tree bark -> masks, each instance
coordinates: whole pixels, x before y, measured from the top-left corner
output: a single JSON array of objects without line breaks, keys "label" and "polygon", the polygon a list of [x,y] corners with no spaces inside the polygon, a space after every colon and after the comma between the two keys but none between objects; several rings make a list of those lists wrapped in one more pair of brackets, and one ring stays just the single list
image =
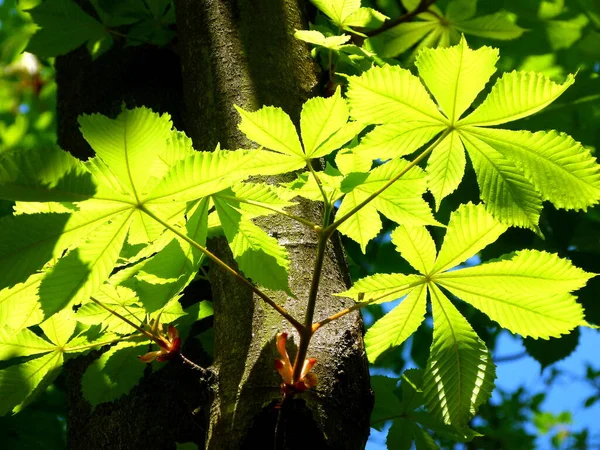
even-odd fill
[{"label": "tree bark", "polygon": [[[79,391],[80,377],[93,356],[72,361],[68,368],[69,402],[69,448],[174,448],[174,442],[194,441],[203,449],[273,448],[275,438],[279,449],[303,448],[362,449],[368,436],[372,397],[369,385],[368,367],[362,342],[362,323],[358,314],[350,314],[318,331],[311,343],[308,356],[317,358],[318,386],[276,409],[281,396],[279,385],[282,381],[272,365],[276,355],[274,339],[278,331],[288,331],[297,345],[293,330],[277,313],[216,268],[210,270],[215,312],[215,357],[211,370],[215,377],[198,381],[198,374],[187,367],[173,364],[144,378],[134,392],[92,412]],[[280,106],[298,123],[301,104],[316,92],[315,66],[305,45],[293,38],[294,29],[306,28],[302,0],[181,0],[176,2],[179,59],[170,50],[147,47],[115,48],[92,63],[84,48],[57,60],[59,144],[79,157],[90,156],[90,149],[79,135],[75,120],[80,113],[100,112],[115,117],[124,101],[127,107],[143,105],[172,114],[176,128],[183,130],[193,139],[196,150],[212,150],[218,141],[224,149],[250,146],[236,126],[239,119],[232,104],[253,110],[265,104]],[[281,216],[272,216],[256,222],[284,245],[290,254],[290,287],[297,299],[280,293],[269,293],[302,322],[316,248],[315,233]],[[315,319],[323,318],[348,306],[348,301],[331,295],[347,288],[348,278],[340,245],[328,247]],[[295,213],[319,222],[321,210],[313,203],[301,201]],[[226,242],[216,241],[211,245],[225,258],[229,257]]]}]

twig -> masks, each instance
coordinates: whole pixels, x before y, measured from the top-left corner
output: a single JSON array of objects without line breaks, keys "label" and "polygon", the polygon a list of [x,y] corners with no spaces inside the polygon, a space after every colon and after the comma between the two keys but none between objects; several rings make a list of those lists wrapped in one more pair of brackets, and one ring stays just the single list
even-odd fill
[{"label": "twig", "polygon": [[419,14],[428,10],[430,6],[434,4],[436,0],[421,0],[418,6],[412,11],[410,11],[394,19],[384,23],[381,27],[377,28],[366,33],[367,37],[373,37],[378,35],[402,23],[406,22],[415,16]]}]

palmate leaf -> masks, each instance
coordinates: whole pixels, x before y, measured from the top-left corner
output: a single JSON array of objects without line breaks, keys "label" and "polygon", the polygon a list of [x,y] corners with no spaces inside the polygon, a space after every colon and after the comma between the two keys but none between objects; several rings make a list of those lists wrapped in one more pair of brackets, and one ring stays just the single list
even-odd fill
[{"label": "palmate leaf", "polygon": [[[512,40],[521,36],[526,31],[514,23],[510,14],[504,11],[500,11],[489,15],[475,17],[477,1],[469,0],[453,0],[447,3],[445,13],[435,5],[431,5],[428,10],[417,15],[414,22],[405,22],[383,33],[374,40],[373,45],[382,57],[395,57],[412,48],[410,58],[417,54],[419,50],[429,47],[447,47],[459,42],[461,33],[499,40]],[[409,11],[414,9],[418,6],[419,2],[403,0],[403,4]]]},{"label": "palmate leaf", "polygon": [[[37,323],[70,304],[84,301],[102,286],[115,266],[124,243],[146,245],[161,238],[165,227],[146,211],[174,224],[183,222],[187,201],[207,196],[260,171],[258,158],[246,151],[209,153],[201,154],[194,152],[188,139],[172,131],[169,117],[156,114],[145,108],[124,111],[114,120],[97,115],[82,117],[80,121],[84,136],[98,153],[96,157],[83,164],[61,151],[32,152],[30,161],[16,153],[4,154],[0,161],[0,197],[37,202],[29,210],[24,202],[19,203],[19,211],[34,211],[42,209],[40,202],[70,201],[65,209],[68,213],[22,214],[18,216],[3,218],[0,224],[5,237],[0,246],[0,268],[4,273],[1,288],[26,283],[0,293],[0,299],[5,306],[19,306],[8,322],[18,330]],[[160,308],[190,280],[181,278],[171,295],[155,297],[155,308]],[[44,269],[44,274],[30,279],[31,273]],[[153,249],[159,251],[168,241]],[[185,270],[194,270],[186,265]]]},{"label": "palmate leaf", "polygon": [[[239,128],[248,138],[262,146],[279,154],[279,160],[283,154],[288,161],[294,171],[302,167],[311,159],[324,156],[339,148],[360,133],[365,125],[360,123],[352,122],[348,123],[349,111],[346,103],[338,89],[333,96],[326,98],[316,97],[309,100],[303,105],[300,120],[300,124],[303,146],[300,142],[296,129],[289,116],[280,108],[267,106],[253,112],[246,111],[236,105],[236,109],[242,118]],[[274,154],[269,152],[271,158]]]},{"label": "palmate leaf", "polygon": [[600,173],[595,158],[577,142],[567,135],[555,132],[535,132],[501,130],[479,128],[470,130],[475,137],[495,148],[507,158],[513,161],[533,183],[541,194],[543,199],[550,201],[559,208],[572,209],[584,209],[588,206],[597,202],[600,195]]},{"label": "palmate leaf", "polygon": [[353,118],[359,122],[381,124],[363,138],[356,148],[375,159],[412,153],[440,131],[444,131],[443,139],[436,141],[427,166],[429,188],[435,198],[438,207],[443,199],[456,189],[464,173],[466,148],[476,173],[481,195],[489,211],[503,223],[530,229],[541,235],[538,224],[543,200],[551,200],[558,208],[583,209],[600,201],[600,167],[588,151],[568,136],[551,131],[534,133],[490,129],[491,126],[519,119],[535,113],[552,102],[574,82],[571,75],[563,84],[558,84],[539,74],[522,72],[511,72],[499,78],[488,96],[473,112],[463,117],[494,71],[494,63],[498,55],[496,50],[486,47],[472,51],[463,37],[458,46],[442,49],[424,49],[417,58],[416,65],[423,81],[438,102],[441,114],[417,78],[407,71],[395,67],[373,68],[362,75],[349,78],[348,100]]},{"label": "palmate leaf", "polygon": [[363,137],[358,145],[353,150],[355,153],[369,157],[372,159],[391,159],[410,154],[428,142],[435,136],[444,129],[443,125],[439,124],[412,122],[408,122],[392,123],[379,126],[374,129]]},{"label": "palmate leaf", "polygon": [[583,311],[569,292],[582,288],[593,275],[573,266],[570,261],[559,258],[555,255],[533,250],[520,251],[510,259],[445,273],[435,276],[436,282],[457,296],[467,301],[504,327],[515,333],[536,338],[546,338],[567,333],[576,326],[584,324]]},{"label": "palmate leaf", "polygon": [[0,197],[9,200],[23,201],[58,202],[75,202],[82,201],[91,197],[96,193],[96,187],[91,175],[84,167],[82,162],[68,153],[56,148],[42,149],[21,150],[4,153],[0,159]]},{"label": "palmate leaf", "polygon": [[68,342],[75,329],[75,322],[67,317],[71,313],[68,311],[55,315],[40,326],[49,340],[44,340],[27,329],[11,335],[8,329],[0,330],[0,359],[4,360],[17,356],[28,356],[41,355],[23,363],[11,365],[4,369],[0,370],[0,416],[10,411],[18,412],[33,400],[35,396],[47,388],[58,375],[64,360],[64,353],[69,351],[67,347]]},{"label": "palmate leaf", "polygon": [[388,17],[371,8],[361,7],[361,0],[311,0],[316,7],[328,16],[331,21],[338,27],[344,29],[350,29],[350,27],[377,28]]},{"label": "palmate leaf", "polygon": [[95,42],[109,36],[108,31],[102,24],[86,13],[73,0],[49,0],[39,4],[29,12],[35,22],[40,28],[29,42],[27,50],[43,58],[52,57],[65,54],[87,42]]},{"label": "palmate leaf", "polygon": [[336,51],[346,44],[351,38],[351,36],[345,34],[337,36],[326,36],[318,30],[295,30],[294,37],[310,44]]},{"label": "palmate leaf", "polygon": [[37,388],[43,390],[56,378],[63,363],[63,357],[61,352],[53,352],[46,355],[33,359],[21,364],[13,365],[0,371],[0,416],[12,411],[17,412],[21,409],[29,402]]},{"label": "palmate leaf", "polygon": [[593,275],[575,267],[568,261],[551,254],[532,250],[526,250],[500,260],[469,268],[455,268],[497,239],[508,228],[486,211],[483,205],[463,205],[451,215],[443,244],[436,258],[434,241],[424,227],[401,227],[392,234],[392,239],[401,255],[422,275],[380,274],[361,279],[349,290],[342,294],[358,301],[370,303],[393,300],[405,296],[400,305],[374,324],[366,335],[368,357],[372,361],[388,347],[402,343],[423,320],[425,296],[428,291],[433,305],[434,337],[425,378],[424,392],[429,411],[443,423],[462,429],[480,404],[488,398],[493,387],[493,368],[489,354],[483,343],[440,289],[442,287],[480,310],[509,330],[523,335],[538,338],[557,337],[580,325],[586,325],[582,309],[571,292],[581,288]]}]

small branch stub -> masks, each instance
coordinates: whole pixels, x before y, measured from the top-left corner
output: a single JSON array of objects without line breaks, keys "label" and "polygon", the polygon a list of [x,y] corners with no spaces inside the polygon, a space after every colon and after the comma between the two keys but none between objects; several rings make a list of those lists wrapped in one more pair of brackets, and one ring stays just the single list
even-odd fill
[{"label": "small branch stub", "polygon": [[282,392],[285,396],[301,393],[316,386],[318,382],[316,374],[310,372],[316,363],[316,358],[308,358],[304,360],[299,381],[294,382],[293,377],[294,369],[292,365],[286,349],[286,345],[288,334],[284,332],[277,334],[276,343],[278,351],[282,358],[275,360],[275,367],[283,379],[281,386]]}]

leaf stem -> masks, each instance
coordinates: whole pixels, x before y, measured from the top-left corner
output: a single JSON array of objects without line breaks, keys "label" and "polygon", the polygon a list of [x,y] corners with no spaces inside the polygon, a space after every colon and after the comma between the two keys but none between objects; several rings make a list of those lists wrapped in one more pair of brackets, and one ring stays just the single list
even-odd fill
[{"label": "leaf stem", "polygon": [[434,4],[437,0],[421,0],[419,4],[415,9],[404,14],[400,16],[395,19],[385,22],[382,26],[376,29],[370,31],[365,34],[369,37],[373,37],[378,35],[402,23],[406,22],[415,16],[419,14],[428,10],[430,6]]},{"label": "leaf stem", "polygon": [[180,352],[179,355],[184,363],[190,366],[194,369],[200,371],[204,373],[208,372],[207,371],[206,369],[198,365],[186,357]]},{"label": "leaf stem", "polygon": [[304,219],[303,217],[297,216],[282,209],[271,206],[265,203],[260,202],[252,200],[240,198],[235,196],[228,196],[219,194],[219,197],[222,198],[252,205],[260,207],[274,212],[285,216],[289,218],[305,225],[310,228],[315,229],[317,225],[308,220]]},{"label": "leaf stem", "polygon": [[113,315],[117,317],[144,335],[149,339],[153,341],[159,345],[163,344],[158,338],[151,333],[140,326],[134,323],[133,322],[104,304],[104,303],[92,296],[90,296],[90,300],[91,300]]},{"label": "leaf stem", "polygon": [[315,180],[323,198],[324,204],[327,205],[329,204],[329,200],[325,192],[321,181],[317,174],[312,166],[311,162],[309,159],[307,162],[307,167]]},{"label": "leaf stem", "polygon": [[139,205],[138,208],[152,218],[179,237],[204,254],[223,270],[233,276],[236,280],[250,289],[259,297],[273,308],[293,326],[294,326],[301,335],[304,331],[304,326],[281,306],[280,306],[266,294],[262,291],[246,278],[215,255],[206,248],[184,234],[171,225],[164,221],[149,210],[143,205]]},{"label": "leaf stem", "polygon": [[144,335],[139,333],[131,335],[127,336],[124,336],[114,339],[102,342],[98,342],[72,347],[67,347],[63,350],[67,353],[70,352],[75,352],[83,350],[90,349],[96,347],[101,347],[106,345],[110,345],[118,342],[133,341],[141,337],[147,337]]},{"label": "leaf stem", "polygon": [[361,209],[373,200],[397,181],[411,169],[417,165],[436,148],[443,139],[449,134],[451,130],[447,128],[440,136],[437,140],[426,149],[395,176],[391,179],[383,186],[340,218],[336,220],[322,230],[324,235],[328,237],[343,223],[355,214]]},{"label": "leaf stem", "polygon": [[378,297],[357,303],[350,307],[340,311],[316,323],[312,324],[312,331],[313,333],[323,326],[352,312],[363,308],[375,302],[379,301],[383,298],[396,293],[398,294],[406,290],[411,289],[423,283],[423,281],[418,281],[420,282],[410,283],[404,287],[400,288],[396,291],[388,292]]}]

